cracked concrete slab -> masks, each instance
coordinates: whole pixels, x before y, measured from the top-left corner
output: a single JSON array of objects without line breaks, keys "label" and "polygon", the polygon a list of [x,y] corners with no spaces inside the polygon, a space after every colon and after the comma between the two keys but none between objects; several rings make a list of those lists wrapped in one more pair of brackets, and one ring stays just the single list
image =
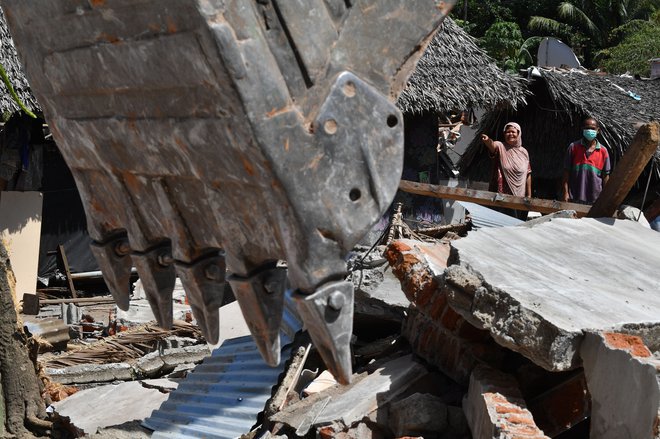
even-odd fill
[{"label": "cracked concrete slab", "polygon": [[70,418],[71,423],[88,434],[96,433],[98,429],[122,424],[126,422],[145,419],[167,399],[169,395],[152,388],[147,388],[138,382],[133,381],[112,385],[107,385],[80,391],[62,401],[53,404],[58,415]]},{"label": "cracked concrete slab", "polygon": [[608,219],[586,219],[576,220],[559,218],[530,228],[515,227],[481,230],[451,244],[457,263],[446,270],[444,277],[450,304],[467,320],[478,327],[488,330],[498,343],[524,355],[542,367],[554,371],[568,370],[580,366],[579,348],[586,330],[621,330],[635,334],[635,327],[640,328],[639,335],[650,348],[657,349],[660,323],[660,282],[657,269],[660,265],[660,234],[631,221]]}]

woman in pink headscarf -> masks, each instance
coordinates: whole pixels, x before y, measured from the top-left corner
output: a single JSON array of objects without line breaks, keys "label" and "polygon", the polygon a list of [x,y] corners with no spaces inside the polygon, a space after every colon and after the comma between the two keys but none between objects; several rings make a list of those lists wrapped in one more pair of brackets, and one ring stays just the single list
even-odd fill
[{"label": "woman in pink headscarf", "polygon": [[508,122],[504,128],[504,143],[490,139],[485,133],[481,137],[488,150],[493,161],[493,173],[490,184],[489,190],[501,193],[522,197],[531,197],[532,193],[531,186],[531,169],[528,152],[522,145],[521,130],[520,125],[514,122]]}]

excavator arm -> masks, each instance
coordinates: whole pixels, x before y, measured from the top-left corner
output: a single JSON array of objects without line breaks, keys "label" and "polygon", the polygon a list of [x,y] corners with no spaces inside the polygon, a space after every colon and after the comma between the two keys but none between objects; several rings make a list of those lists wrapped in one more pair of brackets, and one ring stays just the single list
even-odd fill
[{"label": "excavator arm", "polygon": [[43,108],[52,133],[75,179],[85,207],[94,253],[120,309],[129,307],[130,267],[136,267],[157,320],[164,327],[172,325],[172,292],[177,275],[182,281],[195,316],[210,344],[219,341],[219,310],[225,283],[229,281],[264,360],[273,366],[280,361],[279,329],[287,283],[295,292],[299,313],[325,363],[340,382],[349,383],[351,372],[350,342],[353,312],[353,285],[346,281],[345,255],[386,211],[398,187],[403,161],[403,118],[393,103],[428,41],[453,2],[423,0],[2,0],[2,5],[33,91]]}]

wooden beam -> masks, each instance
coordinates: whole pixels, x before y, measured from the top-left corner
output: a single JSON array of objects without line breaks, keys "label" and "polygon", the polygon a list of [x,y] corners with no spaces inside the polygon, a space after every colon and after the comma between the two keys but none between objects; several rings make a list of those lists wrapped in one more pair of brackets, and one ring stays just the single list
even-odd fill
[{"label": "wooden beam", "polygon": [[593,205],[588,214],[589,217],[604,217],[613,215],[624,200],[630,190],[657,149],[660,143],[660,122],[651,122],[642,126],[635,135],[631,144],[617,165],[600,195]]},{"label": "wooden beam", "polygon": [[67,257],[64,249],[63,245],[59,244],[57,250],[68,285],[70,291],[73,298],[77,298],[77,292],[73,283]]},{"label": "wooden beam", "polygon": [[540,212],[545,214],[563,210],[574,210],[578,217],[584,217],[588,212],[591,206],[581,204],[534,198],[528,198],[502,194],[493,192],[462,188],[426,184],[403,180],[399,184],[399,189],[405,192],[438,198],[472,202],[483,205],[529,211],[531,210]]},{"label": "wooden beam", "polygon": [[47,299],[39,300],[39,305],[63,304],[67,304],[72,303],[76,304],[80,303],[87,304],[109,304],[114,302],[114,299],[110,296],[99,296],[101,297],[78,298],[56,299]]}]

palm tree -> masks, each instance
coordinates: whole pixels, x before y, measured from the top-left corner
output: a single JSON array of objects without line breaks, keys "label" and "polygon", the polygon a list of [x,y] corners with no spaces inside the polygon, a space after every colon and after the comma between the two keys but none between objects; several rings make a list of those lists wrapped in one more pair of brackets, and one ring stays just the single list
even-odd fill
[{"label": "palm tree", "polygon": [[545,32],[558,36],[565,37],[576,31],[593,40],[597,48],[602,48],[607,44],[610,31],[634,19],[648,19],[653,11],[660,9],[660,0],[574,0],[561,2],[557,9],[557,15],[559,19],[535,16],[531,17],[528,27],[533,30]]}]

